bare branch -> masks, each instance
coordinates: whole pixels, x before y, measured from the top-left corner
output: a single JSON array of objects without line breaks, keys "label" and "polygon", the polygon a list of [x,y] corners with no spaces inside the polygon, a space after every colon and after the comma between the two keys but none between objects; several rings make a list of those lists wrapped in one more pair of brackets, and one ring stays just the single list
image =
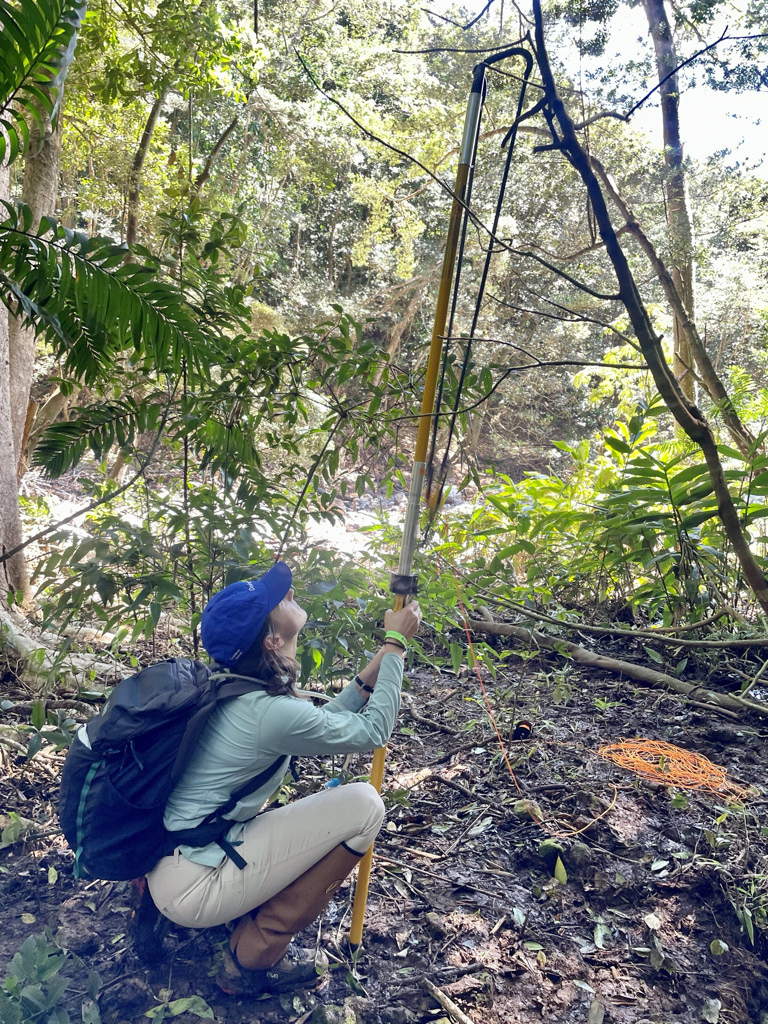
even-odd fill
[{"label": "bare branch", "polygon": [[628,120],[637,109],[641,106],[658,90],[671,78],[675,76],[680,70],[697,59],[704,54],[726,40],[730,40],[734,38],[727,35],[727,27],[719,38],[714,42],[701,49],[679,64],[663,78],[647,93],[624,115],[624,119]]},{"label": "bare branch", "polygon": [[210,177],[211,171],[220,151],[236,128],[239,121],[239,115],[235,115],[233,119],[218,138],[206,161],[204,168],[197,177],[194,183],[193,190],[194,195],[198,195]]},{"label": "bare branch", "polygon": [[611,324],[593,317],[586,316],[543,296],[531,289],[527,289],[530,294],[570,315],[567,316],[559,316],[536,309],[531,309],[508,302],[489,292],[488,297],[493,301],[500,305],[522,313],[568,323],[590,323],[611,331],[627,344],[639,351],[637,344],[634,340]]},{"label": "bare branch", "polygon": [[487,12],[496,0],[487,0],[487,2],[478,15],[464,25],[444,15],[439,14],[426,8],[420,9],[429,16],[437,18],[453,26],[465,31],[474,26]]},{"label": "bare branch", "polygon": [[[598,361],[570,359],[552,360],[543,360],[523,346],[501,339],[481,337],[475,337],[474,341],[510,348],[521,353],[531,360],[530,364],[516,365],[508,368],[503,372],[506,374],[520,370],[526,370],[534,368],[572,366],[629,369],[648,371],[647,364],[609,363]],[[472,339],[466,336],[452,336],[443,340],[466,342]]]},{"label": "bare branch", "polygon": [[592,125],[602,119],[611,118],[626,122],[630,116],[614,111],[601,111],[591,116],[585,120],[574,125],[575,130],[580,130]]},{"label": "bare branch", "polygon": [[602,164],[595,156],[589,155],[590,164],[601,180],[608,194],[626,221],[625,227],[636,239],[648,258],[669,303],[688,341],[692,353],[700,372],[701,381],[711,398],[715,402],[734,441],[744,455],[748,455],[755,445],[755,439],[751,432],[745,427],[712,364],[704,344],[669,271],[650,239],[641,228],[628,205]]},{"label": "bare branch", "polygon": [[449,47],[436,47],[424,49],[412,50],[401,50],[395,49],[390,52],[403,55],[424,55],[442,53],[453,53],[478,54],[495,53],[523,43],[525,39],[519,39],[513,43],[505,44],[501,46],[473,49],[469,49]]},{"label": "bare branch", "polygon": [[659,393],[680,427],[701,450],[708,469],[718,508],[718,515],[745,577],[763,610],[768,612],[768,580],[751,549],[727,483],[714,436],[705,416],[683,393],[668,364],[624,252],[620,245],[609,215],[606,199],[594,169],[574,129],[572,120],[557,91],[545,44],[541,0],[533,0],[536,23],[536,54],[542,79],[546,86],[549,105],[548,121],[555,132],[553,122],[555,118],[563,140],[563,152],[582,179],[587,190],[598,227],[613,265],[623,302]]}]

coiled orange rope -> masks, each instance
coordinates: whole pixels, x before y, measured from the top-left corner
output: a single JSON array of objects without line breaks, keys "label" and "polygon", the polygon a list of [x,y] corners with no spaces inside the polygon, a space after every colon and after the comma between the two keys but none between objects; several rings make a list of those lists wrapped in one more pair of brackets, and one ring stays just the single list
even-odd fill
[{"label": "coiled orange rope", "polygon": [[646,779],[666,785],[689,790],[715,793],[730,801],[743,802],[746,797],[755,793],[751,788],[741,786],[728,777],[726,769],[712,762],[702,755],[691,752],[666,742],[646,739],[636,739],[605,745],[598,749],[598,755]]}]

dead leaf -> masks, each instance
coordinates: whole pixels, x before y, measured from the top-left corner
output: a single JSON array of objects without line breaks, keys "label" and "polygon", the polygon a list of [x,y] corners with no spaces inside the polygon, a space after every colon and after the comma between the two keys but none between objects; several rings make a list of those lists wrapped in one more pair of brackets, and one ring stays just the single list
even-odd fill
[{"label": "dead leaf", "polygon": [[596,1000],[592,1002],[587,1018],[587,1024],[602,1024],[605,1012],[599,1001]]},{"label": "dead leaf", "polygon": [[710,1024],[718,1024],[720,1010],[722,1005],[720,999],[708,997],[703,1004],[701,1013],[702,1019]]}]

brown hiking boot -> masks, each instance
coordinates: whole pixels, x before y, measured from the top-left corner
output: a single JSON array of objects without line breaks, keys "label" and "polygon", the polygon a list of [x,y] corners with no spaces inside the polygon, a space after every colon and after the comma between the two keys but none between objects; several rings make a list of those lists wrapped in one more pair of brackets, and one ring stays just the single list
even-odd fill
[{"label": "brown hiking boot", "polygon": [[299,948],[291,944],[283,958],[276,965],[265,969],[248,969],[239,964],[236,957],[226,948],[224,954],[224,965],[217,975],[215,980],[220,989],[228,995],[258,997],[313,987],[319,980],[327,961],[323,956],[317,957],[313,951]]}]

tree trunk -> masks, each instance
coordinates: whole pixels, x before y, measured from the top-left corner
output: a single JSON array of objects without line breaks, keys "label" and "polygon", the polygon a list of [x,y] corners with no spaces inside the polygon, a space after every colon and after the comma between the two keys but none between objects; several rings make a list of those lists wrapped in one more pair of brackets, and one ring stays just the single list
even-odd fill
[{"label": "tree trunk", "polygon": [[210,177],[212,170],[221,150],[235,130],[239,122],[239,116],[236,115],[218,138],[211,151],[206,161],[204,168],[196,178],[192,191],[192,196],[195,197],[199,195]]},{"label": "tree trunk", "polygon": [[[9,315],[4,305],[0,304],[0,555],[22,543],[22,533],[18,501],[18,490],[16,472],[16,458],[11,411],[11,373],[9,327]],[[25,601],[29,595],[29,585],[23,553],[21,552],[5,561],[0,561],[0,605],[6,605],[9,590],[22,591]],[[7,201],[9,196],[9,173],[7,167],[0,166],[0,198]]]},{"label": "tree trunk", "polygon": [[[36,231],[42,218],[54,214],[58,195],[61,136],[63,118],[60,117],[55,131],[48,123],[41,139],[38,123],[33,122],[30,129],[31,146],[25,161],[22,194],[22,201],[31,209],[33,217],[32,229]],[[26,468],[22,455],[22,445],[34,368],[36,344],[35,331],[24,326],[20,320],[11,317],[9,322],[10,396],[15,466],[20,480]]]},{"label": "tree trunk", "polygon": [[541,0],[534,0],[536,56],[541,75],[546,103],[545,114],[557,149],[563,153],[581,177],[587,190],[598,226],[619,285],[619,297],[626,309],[640,348],[660,395],[676,421],[691,440],[699,446],[706,461],[718,506],[718,515],[747,581],[763,610],[768,613],[768,582],[745,537],[733,499],[728,489],[714,436],[703,414],[686,396],[666,362],[659,338],[656,334],[609,215],[605,197],[589,159],[576,134],[573,122],[558,94],[545,46]]},{"label": "tree trunk", "polygon": [[155,99],[149,113],[141,139],[133,160],[130,174],[127,204],[127,216],[126,243],[130,246],[136,243],[138,231],[138,216],[142,173],[143,167],[160,112],[168,91],[163,88]]},{"label": "tree trunk", "polygon": [[[655,50],[663,126],[664,156],[667,172],[664,185],[667,205],[673,280],[689,317],[694,318],[693,230],[688,200],[679,117],[679,84],[677,74],[671,74],[679,63],[669,22],[663,0],[642,0]],[[691,372],[693,356],[687,333],[673,309],[674,323],[674,350],[673,371],[689,401],[695,401],[695,381]]]}]

